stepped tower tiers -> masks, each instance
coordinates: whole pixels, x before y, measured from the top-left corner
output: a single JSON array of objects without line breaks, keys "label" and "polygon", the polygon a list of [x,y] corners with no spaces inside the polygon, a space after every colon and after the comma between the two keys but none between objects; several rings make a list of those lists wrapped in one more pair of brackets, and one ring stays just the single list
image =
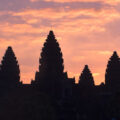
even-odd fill
[{"label": "stepped tower tiers", "polygon": [[120,87],[120,60],[119,56],[118,56],[116,51],[114,51],[112,56],[110,58],[108,62],[106,71],[105,76],[105,85],[109,87],[118,87],[116,86]]},{"label": "stepped tower tiers", "polygon": [[44,46],[42,50],[41,57],[39,63],[40,63],[39,70],[42,74],[43,76],[47,74],[48,75],[50,76],[48,77],[53,76],[61,76],[63,73],[64,68],[62,54],[61,50],[57,41],[55,38],[53,31],[50,31],[45,43],[44,42]]},{"label": "stepped tower tiers", "polygon": [[86,88],[89,87],[95,86],[94,85],[94,81],[91,71],[89,69],[88,65],[85,65],[85,66],[79,78],[79,85]]},{"label": "stepped tower tiers", "polygon": [[18,62],[12,49],[12,47],[8,47],[8,49],[7,49],[5,54],[1,63],[1,86],[12,87],[16,87],[20,82],[20,72]]},{"label": "stepped tower tiers", "polygon": [[68,79],[64,76],[66,76],[66,73],[64,73],[64,67],[62,55],[61,48],[60,50],[59,44],[56,39],[54,34],[53,31],[50,31],[48,36],[46,40],[42,49],[40,61],[39,59],[39,72],[36,72],[35,79],[36,80],[31,82],[34,84],[39,85],[39,88],[44,91],[50,94],[50,93],[54,95],[53,96],[57,94],[57,95],[61,93],[63,90],[64,92],[63,88],[64,90],[64,85],[65,79]]}]

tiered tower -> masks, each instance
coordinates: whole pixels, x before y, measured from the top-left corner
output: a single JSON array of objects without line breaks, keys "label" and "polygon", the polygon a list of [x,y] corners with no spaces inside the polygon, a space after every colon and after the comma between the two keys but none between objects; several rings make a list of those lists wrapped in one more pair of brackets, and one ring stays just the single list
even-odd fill
[{"label": "tiered tower", "polygon": [[5,54],[1,63],[1,84],[0,86],[6,87],[10,88],[8,87],[16,87],[20,82],[20,72],[18,62],[12,49],[12,47],[8,47],[8,49],[7,49]]},{"label": "tiered tower", "polygon": [[79,78],[79,85],[85,88],[92,87],[94,86],[94,81],[91,71],[89,69],[88,65],[85,65],[85,66]]},{"label": "tiered tower", "polygon": [[42,91],[48,93],[53,95],[51,96],[56,96],[62,93],[64,86],[63,88],[64,82],[64,68],[62,54],[61,50],[53,32],[54,31],[50,31],[45,43],[44,42],[44,47],[42,48],[41,57],[39,61],[39,72],[36,72],[35,81],[31,83],[33,83],[39,85],[39,87]]},{"label": "tiered tower", "polygon": [[115,50],[112,56],[111,56],[108,62],[106,71],[105,76],[105,85],[109,87],[113,87],[116,88],[117,86],[120,87],[120,60],[119,56],[118,56],[116,51]]}]

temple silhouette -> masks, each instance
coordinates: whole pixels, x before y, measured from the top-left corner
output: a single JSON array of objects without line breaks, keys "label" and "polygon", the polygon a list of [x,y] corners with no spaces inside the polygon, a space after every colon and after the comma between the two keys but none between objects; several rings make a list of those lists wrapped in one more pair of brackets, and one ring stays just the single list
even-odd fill
[{"label": "temple silhouette", "polygon": [[100,85],[95,85],[93,76],[91,71],[88,65],[85,65],[82,72],[79,77],[79,82],[75,84],[75,78],[69,78],[66,71],[64,73],[64,62],[62,52],[58,42],[55,36],[53,31],[51,30],[48,35],[46,40],[43,46],[42,51],[40,55],[38,71],[36,71],[35,75],[35,79],[31,81],[31,84],[23,84],[20,80],[20,73],[19,64],[12,47],[9,46],[6,51],[1,62],[0,69],[0,119],[3,120],[120,120],[120,59],[116,51],[114,51],[108,62],[107,67],[105,73],[105,83],[101,83]]}]

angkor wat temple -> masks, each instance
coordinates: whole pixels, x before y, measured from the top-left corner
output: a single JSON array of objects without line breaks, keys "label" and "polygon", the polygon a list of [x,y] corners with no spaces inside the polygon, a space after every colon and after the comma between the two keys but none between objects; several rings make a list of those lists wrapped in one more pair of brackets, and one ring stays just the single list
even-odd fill
[{"label": "angkor wat temple", "polygon": [[2,60],[0,67],[0,120],[120,120],[120,59],[116,51],[113,54],[110,58],[108,62],[105,74],[105,83],[101,83],[101,85],[97,86],[94,83],[94,79],[88,65],[85,66],[79,78],[79,83],[75,83],[75,78],[69,78],[66,71],[64,73],[64,63],[60,46],[55,37],[53,31],[50,31],[42,49],[41,55],[39,61],[39,71],[36,72],[35,76],[35,80],[31,81],[31,84],[23,84],[20,80],[20,71],[18,62],[16,57],[12,49],[12,47],[8,47]]}]

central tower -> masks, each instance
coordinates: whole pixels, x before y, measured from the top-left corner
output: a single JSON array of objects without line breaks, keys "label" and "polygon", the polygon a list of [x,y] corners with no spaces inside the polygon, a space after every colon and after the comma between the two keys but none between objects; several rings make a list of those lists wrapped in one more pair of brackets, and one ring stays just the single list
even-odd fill
[{"label": "central tower", "polygon": [[44,42],[44,47],[42,49],[41,57],[39,61],[40,65],[39,66],[39,70],[41,74],[41,77],[48,77],[50,78],[57,77],[59,76],[60,78],[63,73],[64,68],[62,54],[61,50],[53,32],[54,31],[50,31],[45,43]]},{"label": "central tower", "polygon": [[48,36],[46,40],[42,49],[41,56],[39,60],[39,72],[36,72],[35,79],[35,81],[31,82],[39,86],[40,89],[44,92],[49,93],[47,94],[52,94],[52,96],[55,96],[59,94],[60,95],[63,90],[64,80],[64,68],[62,54],[60,46],[59,48],[59,43],[57,41],[53,32],[54,31],[50,31]]}]

